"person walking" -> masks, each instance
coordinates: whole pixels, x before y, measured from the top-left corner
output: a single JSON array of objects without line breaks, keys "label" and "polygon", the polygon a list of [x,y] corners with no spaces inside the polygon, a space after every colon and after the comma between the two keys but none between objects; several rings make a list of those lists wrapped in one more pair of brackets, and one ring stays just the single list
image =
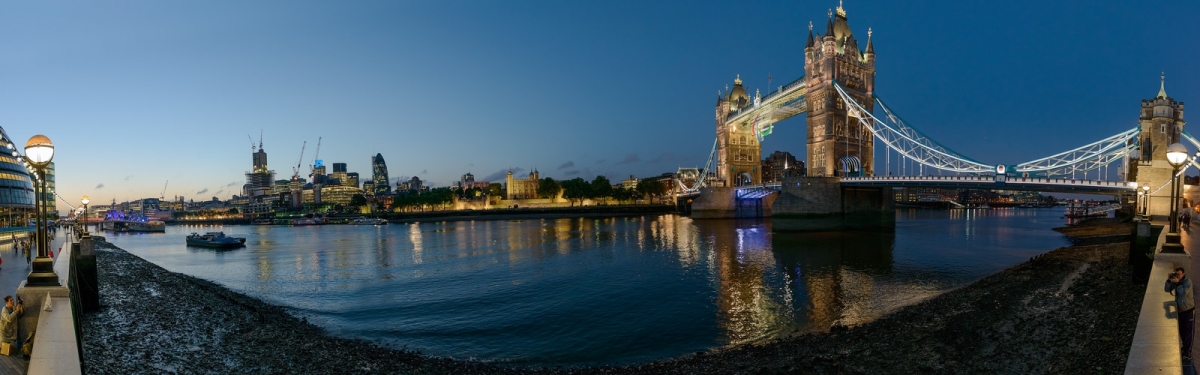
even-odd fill
[{"label": "person walking", "polygon": [[1178,266],[1165,283],[1165,291],[1173,294],[1175,299],[1177,312],[1177,322],[1179,333],[1182,343],[1182,354],[1184,359],[1190,361],[1194,334],[1194,314],[1195,304],[1194,297],[1192,293],[1192,282],[1186,276],[1184,268]]}]

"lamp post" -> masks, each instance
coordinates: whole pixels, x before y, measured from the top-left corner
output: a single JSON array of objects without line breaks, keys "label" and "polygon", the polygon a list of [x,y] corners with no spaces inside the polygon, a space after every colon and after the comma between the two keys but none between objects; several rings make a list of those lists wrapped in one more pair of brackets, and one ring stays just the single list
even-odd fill
[{"label": "lamp post", "polygon": [[1162,252],[1179,253],[1184,253],[1184,248],[1180,242],[1179,227],[1178,196],[1181,192],[1178,186],[1178,180],[1177,176],[1180,169],[1188,159],[1188,151],[1186,147],[1179,143],[1174,143],[1167,147],[1166,155],[1168,163],[1173,167],[1170,183],[1171,183],[1171,189],[1169,217],[1170,228],[1165,241],[1162,247]]},{"label": "lamp post", "polygon": [[82,216],[83,220],[83,230],[81,234],[83,236],[88,236],[87,208],[90,201],[88,195],[83,195],[81,202],[84,207]]},{"label": "lamp post", "polygon": [[48,242],[46,230],[46,217],[44,204],[42,199],[46,188],[45,183],[45,172],[44,168],[48,166],[54,157],[54,148],[50,138],[39,134],[29,138],[25,147],[25,158],[35,171],[37,176],[35,184],[35,208],[37,212],[37,256],[32,263],[32,270],[27,278],[26,286],[56,286],[60,285],[58,277],[53,268],[53,260],[48,257]]},{"label": "lamp post", "polygon": [[1148,215],[1149,198],[1150,190],[1150,184],[1146,183],[1142,185],[1141,190],[1143,202],[1142,209],[1142,215],[1145,219]]}]

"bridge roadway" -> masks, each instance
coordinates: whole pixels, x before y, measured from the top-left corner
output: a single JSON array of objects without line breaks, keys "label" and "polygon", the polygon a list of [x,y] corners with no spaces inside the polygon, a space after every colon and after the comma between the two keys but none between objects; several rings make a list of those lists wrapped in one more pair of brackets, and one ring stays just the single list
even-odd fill
[{"label": "bridge roadway", "polygon": [[[843,177],[840,183],[843,187],[899,187],[972,189],[993,190],[1013,190],[1068,193],[1113,195],[1132,194],[1136,192],[1136,183],[1124,182],[1068,179],[1030,178],[1011,177],[998,179],[994,176],[877,176],[875,177]],[[740,198],[752,198],[756,195],[751,191],[760,190],[781,190],[781,182],[738,187]]]}]

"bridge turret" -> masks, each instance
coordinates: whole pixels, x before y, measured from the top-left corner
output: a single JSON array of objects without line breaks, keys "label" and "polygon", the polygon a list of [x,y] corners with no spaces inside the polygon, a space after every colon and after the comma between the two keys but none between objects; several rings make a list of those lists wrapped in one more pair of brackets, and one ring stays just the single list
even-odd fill
[{"label": "bridge turret", "polygon": [[[1184,104],[1168,96],[1165,91],[1165,74],[1160,77],[1160,90],[1154,98],[1142,100],[1139,121],[1141,132],[1139,139],[1141,151],[1138,155],[1130,157],[1137,162],[1130,164],[1131,172],[1127,176],[1130,180],[1137,181],[1139,185],[1148,184],[1156,189],[1170,181],[1173,169],[1166,160],[1166,149],[1170,144],[1182,142],[1181,134],[1186,123],[1183,117]],[[1169,189],[1163,189],[1152,195],[1149,201],[1149,214],[1154,215],[1166,215],[1170,210]]]},{"label": "bridge turret", "polygon": [[855,119],[848,116],[848,104],[843,102],[835,87],[835,83],[843,87],[848,95],[869,111],[873,108],[872,96],[873,92],[875,55],[870,32],[865,51],[861,50],[851,31],[844,8],[839,4],[836,14],[830,10],[825,34],[820,40],[820,48],[806,49],[806,96],[808,112],[808,152],[807,163],[809,174],[815,176],[829,176],[856,175],[869,176],[873,174],[873,152],[874,140],[870,132]]}]

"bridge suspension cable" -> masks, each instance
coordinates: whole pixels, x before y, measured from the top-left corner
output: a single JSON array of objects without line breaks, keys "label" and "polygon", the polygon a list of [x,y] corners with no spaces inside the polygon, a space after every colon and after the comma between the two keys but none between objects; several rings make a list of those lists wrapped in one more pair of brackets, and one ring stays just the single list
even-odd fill
[{"label": "bridge suspension cable", "polygon": [[[872,98],[883,112],[883,119],[867,110],[835,82],[835,87],[839,95],[846,104],[849,116],[855,117],[862,126],[870,131],[874,136],[899,155],[918,164],[939,170],[960,173],[981,174],[993,172],[996,166],[981,163],[939,144],[908,124],[894,112],[878,97]],[[1010,172],[1048,178],[1065,177],[1100,169],[1115,162],[1123,160],[1139,147],[1138,141],[1139,128],[1133,128],[1093,143],[1050,156],[1015,165]],[[1200,149],[1200,142],[1188,135],[1190,141]]]},{"label": "bridge suspension cable", "polygon": [[916,129],[906,124],[878,99],[874,98],[885,113],[886,120],[875,116],[845,92],[841,85],[835,82],[834,85],[847,108],[849,116],[855,117],[860,124],[888,147],[902,156],[925,166],[950,172],[979,174],[993,171],[994,167],[973,160],[955,152],[926,137]]},{"label": "bridge suspension cable", "polygon": [[1048,177],[1072,175],[1079,172],[1087,172],[1123,159],[1139,146],[1138,137],[1141,131],[1137,128],[1133,128],[1101,140],[1070,150],[1046,157],[1015,165],[1016,172]]}]

